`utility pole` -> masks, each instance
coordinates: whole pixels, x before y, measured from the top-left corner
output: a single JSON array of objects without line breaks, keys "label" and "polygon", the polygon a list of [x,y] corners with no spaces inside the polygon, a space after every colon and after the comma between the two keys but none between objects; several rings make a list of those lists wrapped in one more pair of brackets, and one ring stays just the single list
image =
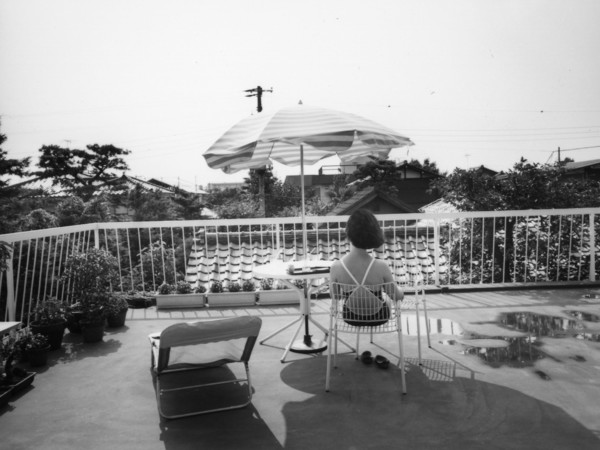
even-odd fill
[{"label": "utility pole", "polygon": [[[258,176],[259,188],[259,214],[262,218],[266,216],[265,199],[265,170],[260,169],[256,171]],[[257,97],[257,110],[259,113],[263,111],[262,104],[262,96],[264,92],[273,92],[273,89],[268,90],[264,90],[260,85],[255,88],[243,91],[250,93],[245,96],[248,97]]]},{"label": "utility pole", "polygon": [[260,86],[256,86],[258,87],[250,89],[244,91],[244,92],[248,92],[251,94],[247,94],[246,97],[252,97],[256,96],[257,98],[257,110],[259,113],[263,111],[262,104],[262,96],[264,92],[273,92],[272,88],[268,90],[264,89]]}]

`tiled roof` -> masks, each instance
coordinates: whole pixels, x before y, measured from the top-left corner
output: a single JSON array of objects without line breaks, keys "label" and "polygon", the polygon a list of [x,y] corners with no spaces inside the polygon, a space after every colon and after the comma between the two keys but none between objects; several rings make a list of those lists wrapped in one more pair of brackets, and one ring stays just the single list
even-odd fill
[{"label": "tiled roof", "polygon": [[[289,242],[284,249],[278,252],[269,245],[258,241],[207,245],[200,236],[192,248],[188,260],[186,272],[186,281],[209,288],[211,283],[216,280],[221,281],[226,288],[229,283],[251,280],[258,284],[261,280],[253,275],[254,268],[273,260],[302,260],[302,245],[300,241]],[[435,278],[436,270],[440,277],[447,276],[447,258],[441,254],[439,264],[434,264],[435,246],[433,237],[419,236],[390,236],[386,234],[384,243],[380,248],[372,250],[372,255],[376,258],[388,261],[397,281],[403,283],[417,278],[430,285]],[[348,242],[344,238],[327,242],[320,239],[316,242],[309,239],[307,251],[322,260],[338,260],[350,250]],[[318,288],[327,286],[327,278],[311,280],[311,286]]]},{"label": "tiled roof", "polygon": [[592,166],[599,165],[600,165],[600,159],[595,159],[593,160],[584,161],[576,162],[567,162],[565,165],[565,170],[570,171]]}]

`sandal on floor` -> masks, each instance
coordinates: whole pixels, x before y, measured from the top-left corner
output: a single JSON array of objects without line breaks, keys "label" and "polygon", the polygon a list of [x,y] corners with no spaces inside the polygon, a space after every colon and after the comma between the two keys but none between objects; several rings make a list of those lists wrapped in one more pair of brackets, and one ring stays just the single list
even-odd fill
[{"label": "sandal on floor", "polygon": [[375,358],[375,363],[377,366],[378,367],[382,369],[388,369],[390,362],[388,359],[383,356],[379,355],[378,354]]},{"label": "sandal on floor", "polygon": [[366,351],[361,354],[361,360],[364,364],[369,365],[373,363],[373,359],[372,355],[370,351]]}]

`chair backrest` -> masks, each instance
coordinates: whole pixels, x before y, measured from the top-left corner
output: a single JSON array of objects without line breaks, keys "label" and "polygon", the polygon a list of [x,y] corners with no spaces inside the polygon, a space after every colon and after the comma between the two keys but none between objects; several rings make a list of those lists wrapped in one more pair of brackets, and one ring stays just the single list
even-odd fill
[{"label": "chair backrest", "polygon": [[332,312],[338,319],[342,319],[348,324],[354,326],[378,326],[384,324],[391,318],[395,316],[396,307],[395,290],[394,282],[383,283],[375,285],[361,285],[331,282],[330,289],[332,300]]},{"label": "chair backrest", "polygon": [[261,318],[253,316],[243,316],[239,317],[209,321],[201,321],[173,324],[161,332],[160,337],[157,366],[156,367],[159,372],[175,366],[210,364],[229,362],[248,362],[262,324]]}]

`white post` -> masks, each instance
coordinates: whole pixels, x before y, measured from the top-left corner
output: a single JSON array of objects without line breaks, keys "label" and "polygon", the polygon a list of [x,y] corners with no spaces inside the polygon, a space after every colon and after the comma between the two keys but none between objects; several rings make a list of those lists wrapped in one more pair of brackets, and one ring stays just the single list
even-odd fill
[{"label": "white post", "polygon": [[595,225],[595,214],[590,213],[589,218],[589,231],[590,239],[589,243],[590,251],[590,268],[589,266],[590,273],[589,277],[590,281],[596,281],[596,273],[595,275],[596,270],[595,257],[596,257],[595,250],[596,246]]},{"label": "white post", "polygon": [[14,287],[13,265],[12,250],[9,250],[11,256],[6,260],[7,268],[5,272],[6,279],[7,283],[7,303],[8,321],[16,321],[16,303]]},{"label": "white post", "polygon": [[301,180],[301,201],[302,223],[303,249],[303,254],[304,260],[309,260],[307,253],[308,249],[307,240],[307,230],[305,208],[305,197],[304,166],[304,161],[303,146],[304,145],[300,144]]},{"label": "white post", "polygon": [[438,216],[434,220],[434,245],[435,245],[434,249],[435,271],[434,282],[436,286],[440,286],[440,272],[439,274],[440,266],[440,230],[441,222]]}]

